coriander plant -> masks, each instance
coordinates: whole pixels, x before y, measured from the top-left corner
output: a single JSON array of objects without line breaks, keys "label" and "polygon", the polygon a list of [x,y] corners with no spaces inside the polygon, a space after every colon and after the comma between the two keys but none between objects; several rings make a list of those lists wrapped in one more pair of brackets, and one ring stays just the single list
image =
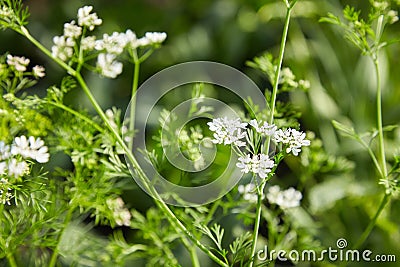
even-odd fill
[{"label": "coriander plant", "polygon": [[[337,219],[348,214],[332,207],[343,196],[326,186],[330,176],[343,177],[343,184],[364,190],[364,186],[354,174],[358,163],[350,157],[328,153],[326,141],[317,137],[320,133],[306,129],[307,121],[295,105],[295,95],[312,95],[313,85],[298,69],[289,67],[288,46],[289,29],[293,22],[298,27],[297,19],[312,1],[285,0],[266,4],[260,10],[272,5],[283,12],[283,28],[277,50],[261,54],[245,64],[264,79],[262,91],[243,73],[229,66],[214,62],[200,61],[179,64],[160,71],[140,85],[140,69],[154,53],[163,53],[162,45],[168,41],[166,32],[146,32],[141,38],[131,29],[110,33],[98,34],[99,29],[106,23],[90,5],[79,8],[75,17],[64,24],[60,35],[53,37],[51,47],[47,47],[31,33],[28,22],[29,12],[20,0],[0,0],[0,29],[18,33],[47,58],[63,69],[63,77],[43,94],[32,93],[55,65],[44,66],[32,64],[26,55],[18,55],[4,51],[0,59],[0,231],[0,264],[8,266],[278,266],[286,261],[303,266],[334,266],[332,258],[322,257],[329,247],[343,249],[354,239],[320,225],[324,217]],[[377,179],[372,191],[383,194],[383,198],[357,239],[348,247],[355,250],[363,248],[389,203],[395,203],[399,188],[400,154],[388,156],[386,135],[393,134],[398,125],[385,125],[382,100],[383,83],[380,57],[386,47],[396,44],[397,40],[385,40],[384,29],[399,20],[395,8],[399,1],[371,0],[369,13],[365,17],[353,7],[345,6],[342,17],[331,13],[319,20],[340,26],[348,40],[372,61],[376,78],[376,129],[361,134],[354,126],[333,119],[332,124],[342,134],[358,142],[374,164]],[[102,108],[89,80],[95,73],[104,81],[129,75],[126,70],[131,70],[130,103],[125,112],[118,107]],[[83,92],[90,104],[93,113],[70,103],[69,96],[79,90]],[[390,215],[386,215],[386,229],[393,229]],[[139,202],[150,202],[144,209],[132,200],[132,195]],[[353,196],[361,201],[368,193]]]}]

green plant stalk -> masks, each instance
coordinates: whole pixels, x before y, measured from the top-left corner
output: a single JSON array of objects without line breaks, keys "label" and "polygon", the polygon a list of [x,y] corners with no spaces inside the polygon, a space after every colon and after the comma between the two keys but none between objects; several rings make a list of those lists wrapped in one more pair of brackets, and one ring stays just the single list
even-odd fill
[{"label": "green plant stalk", "polygon": [[[377,167],[383,179],[387,179],[388,178],[385,153],[384,138],[383,134],[382,105],[382,100],[381,83],[379,67],[378,55],[376,54],[372,56],[374,64],[376,74],[377,82],[377,93],[376,97],[377,113],[378,138],[379,144],[379,151],[380,167],[381,168]],[[364,231],[361,236],[355,244],[354,249],[359,248],[366,240],[370,234],[376,224],[378,218],[385,207],[389,202],[390,198],[390,194],[385,193],[385,194],[375,214]]]},{"label": "green plant stalk", "polygon": [[15,259],[14,255],[10,253],[8,253],[7,252],[6,257],[10,266],[11,267],[18,267],[18,266]]},{"label": "green plant stalk", "polygon": [[369,223],[367,227],[362,234],[358,240],[355,244],[353,248],[354,249],[358,249],[366,240],[370,234],[374,227],[376,223],[378,218],[390,199],[390,194],[385,194],[381,202],[377,211],[374,216]]},{"label": "green plant stalk", "polygon": [[70,221],[71,221],[74,209],[72,206],[68,211],[64,221],[63,227],[64,227],[62,231],[59,234],[56,247],[55,248],[53,251],[48,267],[52,267],[56,266],[59,250],[60,241],[65,230]]},{"label": "green plant stalk", "polygon": [[145,173],[144,173],[131,151],[126,145],[122,138],[119,134],[116,129],[113,128],[104,112],[94,97],[80,73],[79,73],[59,59],[54,57],[49,50],[48,50],[35,39],[31,36],[26,28],[21,27],[21,31],[16,31],[23,35],[42,51],[44,53],[66,70],[71,76],[75,77],[97,112],[103,121],[122,147],[133,166],[137,170],[140,177],[155,200],[156,204],[167,217],[167,218],[172,225],[178,229],[209,257],[221,266],[230,267],[220,259],[198,240],[193,235],[182,223],[169,208],[155,190],[149,183]]},{"label": "green plant stalk", "polygon": [[[279,80],[285,49],[288,32],[290,21],[291,15],[291,11],[294,5],[287,5],[287,9],[285,18],[285,22],[281,41],[278,61],[278,65],[276,70],[270,106],[271,106],[268,123],[271,125],[274,121],[274,115],[276,103],[277,93],[279,85]],[[255,253],[258,236],[259,229],[261,217],[261,208],[263,193],[266,183],[266,182],[262,183],[258,192],[258,196],[256,212],[256,218],[254,228],[252,241],[251,256],[251,261],[249,267],[252,267],[255,261]],[[270,146],[271,138],[272,137],[268,136],[266,142],[266,151],[268,154]]]},{"label": "green plant stalk", "polygon": [[379,149],[381,165],[381,168],[383,172],[384,177],[382,178],[387,178],[387,174],[386,159],[385,152],[384,139],[382,113],[382,92],[381,83],[380,72],[379,67],[378,56],[376,56],[373,61],[374,61],[374,65],[376,74],[377,82],[377,93],[376,97],[377,113],[378,138],[379,140]]},{"label": "green plant stalk", "polygon": [[[134,133],[135,125],[135,121],[136,101],[136,92],[138,88],[139,75],[140,69],[140,62],[137,58],[137,55],[134,61],[134,73],[133,77],[132,88],[130,106],[130,115],[129,128],[129,132],[132,136],[133,139]],[[129,148],[132,152],[133,144],[133,140],[129,143]]]},{"label": "green plant stalk", "polygon": [[99,126],[99,125],[89,118],[74,110],[60,103],[52,102],[48,101],[50,102],[45,102],[47,103],[54,106],[64,110],[68,112],[81,119],[90,124],[100,132],[104,132],[104,129]]}]

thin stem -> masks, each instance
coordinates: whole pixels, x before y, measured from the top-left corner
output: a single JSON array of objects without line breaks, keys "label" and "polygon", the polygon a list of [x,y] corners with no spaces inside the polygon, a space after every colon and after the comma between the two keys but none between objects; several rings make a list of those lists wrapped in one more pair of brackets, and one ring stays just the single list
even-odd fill
[{"label": "thin stem", "polygon": [[361,236],[355,244],[353,248],[354,249],[358,249],[366,240],[370,234],[376,223],[378,218],[390,199],[390,194],[385,194],[381,202],[377,211],[374,216],[369,223],[367,227],[364,231]]},{"label": "thin stem", "polygon": [[186,248],[189,250],[192,264],[192,267],[200,267],[200,265],[196,250],[196,247],[192,246],[188,247],[190,248]]},{"label": "thin stem", "polygon": [[44,53],[54,61],[66,70],[67,70],[70,75],[75,76],[77,72],[74,69],[58,58],[53,56],[51,52],[46,48],[38,41],[32,36],[31,36],[29,32],[25,27],[21,26],[21,31],[16,31],[19,33],[24,36],[30,41]]},{"label": "thin stem", "polygon": [[261,190],[258,190],[257,206],[256,213],[256,217],[254,227],[252,240],[251,259],[249,266],[250,267],[252,267],[256,259],[255,260],[255,255],[256,245],[258,238],[258,234],[261,218],[262,196],[263,189],[264,191],[265,184],[263,184]]},{"label": "thin stem", "polygon": [[50,102],[45,102],[47,103],[54,106],[64,110],[68,112],[81,119],[90,124],[100,132],[104,132],[104,129],[102,128],[95,122],[89,118],[74,110],[60,103],[53,102],[49,101]]},{"label": "thin stem", "polygon": [[[278,89],[279,85],[279,80],[285,49],[289,26],[290,19],[291,15],[291,11],[294,5],[289,6],[287,8],[283,33],[281,41],[278,61],[278,65],[275,74],[272,95],[270,104],[271,110],[269,116],[269,125],[273,124],[274,120],[274,116],[277,94]],[[255,261],[256,244],[258,239],[258,235],[260,222],[261,218],[261,208],[263,193],[266,184],[266,183],[262,183],[258,190],[258,196],[256,212],[256,216],[253,234],[251,253],[251,261],[249,267],[252,267]],[[266,150],[268,154],[269,152],[271,138],[272,137],[268,136],[266,142]]]},{"label": "thin stem", "polygon": [[364,140],[361,139],[363,138],[357,138],[357,139],[360,143],[360,144],[366,148],[370,156],[373,161],[373,162],[379,173],[382,178],[386,178],[385,177],[382,171],[381,166],[380,166],[378,161],[375,155],[372,150],[368,144],[366,144]]},{"label": "thin stem", "polygon": [[387,178],[386,158],[385,155],[384,139],[383,132],[382,111],[382,94],[380,74],[378,56],[376,55],[374,59],[374,63],[377,81],[377,93],[376,97],[377,111],[377,124],[378,128],[379,150],[380,156],[379,158],[381,162],[381,168],[383,172],[384,178]]},{"label": "thin stem", "polygon": [[[130,134],[134,135],[135,120],[136,102],[136,93],[138,86],[139,75],[140,69],[140,61],[137,59],[135,59],[134,66],[134,72],[133,79],[131,96],[130,107],[130,113],[129,132]],[[129,149],[132,150],[133,146],[133,139],[129,144]]]},{"label": "thin stem", "polygon": [[7,255],[6,253],[6,257],[10,266],[11,267],[18,267],[18,266],[15,259],[14,255],[12,253],[8,253]]},{"label": "thin stem", "polygon": [[64,227],[62,231],[60,233],[58,237],[58,241],[56,246],[51,257],[50,262],[48,266],[50,267],[54,267],[56,265],[59,251],[59,247],[62,236],[66,228],[70,221],[71,221],[74,209],[72,207],[69,209],[64,221]]}]

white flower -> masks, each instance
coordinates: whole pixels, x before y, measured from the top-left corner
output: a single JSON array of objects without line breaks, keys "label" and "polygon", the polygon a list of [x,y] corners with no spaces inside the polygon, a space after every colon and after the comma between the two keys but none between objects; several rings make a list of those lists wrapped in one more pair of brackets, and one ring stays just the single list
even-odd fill
[{"label": "white flower", "polygon": [[14,155],[20,155],[25,158],[29,158],[30,156],[30,151],[28,139],[23,135],[19,137],[15,137],[13,145],[11,147],[11,154]]},{"label": "white flower", "polygon": [[293,208],[296,207],[300,206],[300,201],[302,198],[302,193],[296,190],[292,187],[286,190],[282,191],[280,190],[279,186],[276,185],[269,188],[269,190],[267,196],[268,201],[273,204],[277,204],[279,206],[283,209]]},{"label": "white flower", "polygon": [[69,23],[65,23],[64,26],[64,36],[67,37],[75,38],[79,37],[82,33],[82,28],[78,26],[74,23],[76,23],[74,20]]},{"label": "white flower", "polygon": [[310,141],[306,139],[305,140],[306,134],[300,131],[290,128],[289,128],[284,131],[280,129],[274,134],[274,138],[275,142],[280,143],[281,143],[287,146],[286,151],[286,153],[291,153],[296,156],[301,152],[301,147],[310,145]]},{"label": "white flower", "polygon": [[49,158],[48,150],[47,146],[44,146],[44,141],[39,138],[35,139],[35,137],[31,136],[29,137],[29,141],[24,135],[20,137],[16,137],[14,140],[14,143],[11,148],[11,154],[14,155],[20,155],[24,158],[30,158],[35,160],[40,163],[44,163],[48,162]]},{"label": "white flower", "polygon": [[30,60],[24,57],[13,56],[9,54],[7,56],[7,64],[14,67],[17,71],[22,72],[26,71],[28,65],[30,61]]},{"label": "white flower", "polygon": [[119,197],[117,198],[112,199],[108,199],[107,198],[106,203],[109,208],[113,213],[113,217],[117,225],[122,226],[130,226],[131,217],[131,213],[124,207],[125,205],[123,199]]},{"label": "white flower", "polygon": [[250,121],[249,124],[255,128],[258,133],[269,136],[273,136],[277,129],[277,126],[273,125],[275,124],[270,125],[266,122],[263,123],[263,125],[261,121],[259,126],[259,122],[256,120],[254,119]]},{"label": "white flower", "polygon": [[145,38],[148,40],[149,44],[160,44],[165,41],[166,37],[167,39],[167,34],[164,32],[148,32],[146,33],[145,34]]},{"label": "white flower", "polygon": [[13,158],[9,161],[8,166],[8,174],[9,176],[13,176],[16,178],[20,177],[28,171],[28,164],[24,161],[17,161],[17,159]]},{"label": "white flower", "polygon": [[387,12],[388,20],[390,24],[393,24],[399,20],[398,13],[398,12],[394,10],[391,10]]},{"label": "white flower", "polygon": [[0,160],[8,159],[11,156],[10,147],[9,145],[6,145],[4,141],[0,141]]},{"label": "white flower", "polygon": [[214,132],[214,140],[211,140],[216,144],[222,144],[226,145],[230,144],[234,144],[237,146],[245,146],[245,142],[241,141],[246,135],[246,129],[247,123],[242,123],[239,118],[231,120],[226,117],[222,118],[213,119],[213,121],[206,123],[209,125],[209,129]]},{"label": "white flower", "polygon": [[250,156],[252,155],[248,154],[247,153],[246,157],[239,157],[239,162],[235,165],[239,168],[243,170],[240,170],[245,173],[252,172],[255,174],[258,174],[260,178],[266,178],[269,172],[270,173],[271,172],[273,167],[274,167],[274,161],[270,159],[269,159],[268,155],[262,154]]},{"label": "white flower", "polygon": [[267,194],[267,198],[270,203],[276,204],[277,202],[278,197],[281,192],[280,189],[281,188],[277,185],[275,185],[270,187]]},{"label": "white flower", "polygon": [[125,47],[127,43],[127,39],[124,33],[122,33],[114,32],[111,36],[107,34],[104,34],[102,40],[97,40],[95,43],[95,49],[100,51],[104,50],[108,53],[117,55],[122,53],[124,48]]},{"label": "white flower", "polygon": [[101,74],[106,77],[111,78],[116,78],[122,71],[123,66],[121,62],[115,61],[116,56],[112,54],[108,54],[100,53],[98,57],[97,63],[97,67],[100,68]]},{"label": "white flower", "polygon": [[0,161],[0,175],[1,175],[5,174],[7,169],[8,169],[7,163],[4,161]]},{"label": "white flower", "polygon": [[81,40],[81,44],[80,44],[82,49],[85,50],[93,50],[95,48],[96,42],[96,37],[94,36],[90,36],[86,37]]},{"label": "white flower", "polygon": [[30,149],[30,157],[40,163],[45,163],[49,161],[49,155],[47,146],[44,145],[44,141],[39,138],[35,139],[35,137],[31,136],[29,137]]},{"label": "white flower", "polygon": [[91,32],[96,26],[97,26],[102,24],[102,20],[98,18],[97,14],[95,13],[89,13],[93,10],[93,6],[85,6],[81,8],[79,8],[77,18],[78,16],[78,25],[88,27]]},{"label": "white flower", "polygon": [[[238,188],[238,192],[243,195],[243,198],[248,201],[252,203],[256,203],[258,198],[256,191],[255,193],[256,188],[254,184],[250,183],[251,184],[243,185],[239,185]],[[264,196],[263,197],[264,199]]]},{"label": "white flower", "polygon": [[45,75],[45,68],[42,66],[37,65],[32,68],[33,74],[35,77],[40,78],[44,77]]},{"label": "white flower", "polygon": [[252,169],[253,173],[255,173],[259,175],[259,177],[263,179],[267,177],[268,173],[270,173],[271,172],[273,167],[274,167],[274,161],[270,159],[269,159],[268,155],[262,154],[258,155],[253,155],[252,165]]},{"label": "white flower", "polygon": [[240,157],[238,158],[239,162],[235,164],[238,168],[242,169],[241,171],[245,173],[247,173],[252,170],[251,169],[252,164],[251,163],[251,159],[250,154],[247,154],[246,157]]},{"label": "white flower", "polygon": [[139,47],[140,45],[139,43],[136,35],[132,30],[128,29],[125,34],[125,36],[127,44],[128,45],[133,49],[135,49]]},{"label": "white flower", "polygon": [[75,44],[75,41],[70,37],[60,36],[56,36],[52,39],[55,45],[52,46],[52,55],[62,60],[63,61],[65,61],[72,57],[73,53],[73,48]]}]

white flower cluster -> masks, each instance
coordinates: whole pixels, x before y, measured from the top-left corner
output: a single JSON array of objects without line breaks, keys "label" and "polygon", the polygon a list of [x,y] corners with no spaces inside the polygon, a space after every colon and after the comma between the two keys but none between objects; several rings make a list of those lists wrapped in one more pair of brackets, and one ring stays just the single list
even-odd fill
[{"label": "white flower cluster", "polygon": [[245,173],[251,172],[255,174],[258,174],[259,177],[263,179],[267,177],[268,173],[272,172],[271,171],[274,166],[274,161],[270,159],[268,155],[264,154],[260,154],[251,156],[252,155],[248,154],[244,157],[239,157],[239,162],[235,165],[239,168],[243,170],[240,170]]},{"label": "white flower cluster", "polygon": [[64,32],[62,36],[55,36],[53,39],[54,44],[52,48],[52,55],[64,61],[66,61],[72,58],[74,53],[74,47],[79,44],[82,51],[87,51],[96,50],[100,52],[97,59],[97,67],[102,75],[109,78],[115,78],[122,73],[123,64],[115,59],[121,54],[125,48],[134,50],[140,47],[157,46],[161,44],[167,37],[166,33],[162,32],[147,32],[144,37],[138,39],[134,32],[128,29],[126,32],[114,32],[110,35],[104,33],[102,39],[96,40],[96,36],[82,36],[85,27],[91,31],[93,31],[95,27],[102,24],[102,20],[98,18],[97,13],[91,13],[94,7],[90,6],[84,6],[78,10],[77,17],[78,21],[77,25],[74,20],[69,23],[64,23]]},{"label": "white flower cluster", "polygon": [[213,119],[213,121],[208,123],[209,129],[214,132],[214,138],[213,143],[218,144],[223,144],[225,145],[234,144],[239,147],[247,145],[242,139],[246,137],[246,131],[247,123],[242,123],[239,118],[231,120],[226,117],[222,118]]},{"label": "white flower cluster", "polygon": [[298,191],[293,188],[292,187],[286,190],[281,191],[280,187],[277,185],[273,186],[271,186],[268,191],[267,196],[268,201],[273,204],[277,204],[279,206],[283,209],[293,208],[296,207],[300,206],[300,202],[302,198],[302,194]]},{"label": "white flower cluster", "polygon": [[[226,145],[233,144],[238,147],[242,147],[248,145],[243,140],[249,141],[253,139],[248,136],[247,126],[249,125],[253,127],[257,133],[263,136],[269,136],[276,144],[281,143],[284,147],[287,154],[291,153],[296,156],[301,152],[301,147],[310,145],[310,141],[306,139],[305,133],[289,128],[285,130],[277,129],[277,126],[273,124],[271,125],[266,122],[254,120],[250,120],[249,123],[241,122],[239,118],[231,120],[226,117],[214,119],[212,122],[208,122],[209,129],[213,132],[214,139],[212,141],[216,144],[222,144]],[[274,162],[268,155],[260,153],[262,154],[252,154],[243,155],[238,159],[239,161],[236,165],[242,172],[247,173],[251,172],[258,175],[261,178],[266,178],[274,166]]]},{"label": "white flower cluster", "polygon": [[11,189],[8,185],[9,183],[9,179],[18,179],[29,172],[29,164],[25,159],[31,159],[41,163],[46,163],[49,159],[48,149],[40,138],[31,137],[27,138],[23,135],[19,137],[15,137],[14,141],[11,145],[7,145],[4,141],[0,141],[0,203],[6,204],[4,203],[10,204],[9,201],[12,198]]},{"label": "white flower cluster", "polygon": [[113,216],[115,221],[118,226],[130,226],[131,222],[131,214],[128,209],[124,208],[125,204],[122,198],[118,197],[118,198],[111,199],[111,198],[106,200],[106,202],[109,208],[113,213]]},{"label": "white flower cluster", "polygon": [[[8,65],[13,67],[16,71],[21,73],[26,71],[30,61],[28,58],[16,56],[13,56],[9,54],[7,56],[7,63]],[[32,68],[32,72],[33,76],[37,78],[41,78],[45,76],[45,71],[44,67],[37,65]]]},{"label": "white flower cluster", "polygon": [[310,145],[310,141],[306,139],[305,138],[305,133],[296,130],[291,128],[289,128],[285,130],[284,131],[280,129],[276,131],[273,137],[274,141],[278,143],[281,143],[287,146],[286,151],[286,153],[291,153],[296,156],[301,152],[301,147],[304,146],[308,146]]},{"label": "white flower cluster", "polygon": [[[91,31],[94,30],[95,26],[101,25],[102,21],[103,20],[99,19],[96,13],[91,13],[94,7],[90,6],[84,6],[78,10],[77,19],[78,17],[78,25],[74,20],[69,23],[64,23],[64,31],[62,36],[55,36],[53,39],[54,44],[52,47],[52,55],[64,61],[69,60],[73,55],[75,46],[78,38],[82,35],[83,27],[87,28]],[[94,42],[95,39],[89,38],[91,39],[83,39],[82,42],[84,42],[86,47],[91,47],[91,45],[87,42],[91,40]]]},{"label": "white flower cluster", "polygon": [[[242,196],[243,194],[243,199],[252,203],[256,203],[258,199],[257,193],[255,192],[256,188],[256,187],[254,184],[250,183],[249,184],[243,185],[239,185],[238,187],[238,191]],[[266,198],[265,197],[263,194],[262,199]]]}]

